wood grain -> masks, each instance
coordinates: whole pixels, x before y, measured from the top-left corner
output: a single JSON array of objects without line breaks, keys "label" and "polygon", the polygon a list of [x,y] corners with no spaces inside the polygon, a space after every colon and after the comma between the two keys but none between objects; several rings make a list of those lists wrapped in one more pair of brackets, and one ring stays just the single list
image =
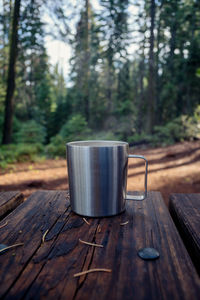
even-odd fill
[{"label": "wood grain", "polygon": [[24,198],[22,193],[18,191],[14,191],[10,192],[0,192],[0,220],[13,210],[20,204],[22,203]]},{"label": "wood grain", "polygon": [[[17,243],[24,243],[24,247],[19,247],[0,256],[0,298],[5,295],[17,279],[19,279],[21,274],[37,251],[41,247],[42,251],[42,236],[47,229],[54,227],[52,238],[53,240],[57,235],[62,225],[60,221],[63,218],[67,218],[69,213],[69,201],[66,200],[67,192],[59,192],[53,191],[51,192],[39,191],[30,196],[24,203],[16,208],[6,219],[8,221],[8,225],[1,229],[1,243],[8,245],[11,245]],[[32,274],[34,279],[35,274]]]},{"label": "wood grain", "polygon": [[[20,210],[16,209],[12,214],[10,221],[10,228],[3,228],[2,242],[8,244],[19,242],[25,242],[24,247],[16,249],[14,257],[12,251],[0,256],[0,297],[6,299],[111,299],[198,299],[200,291],[200,282],[195,269],[159,192],[150,192],[147,199],[141,202],[128,201],[125,213],[117,216],[106,218],[89,218],[89,225],[84,222],[81,216],[76,215],[70,211],[69,202],[66,198],[66,192],[60,192],[56,191],[46,192],[41,191],[34,194],[22,205]],[[154,247],[160,252],[160,259],[153,261],[144,261],[138,257],[137,252],[142,247]],[[76,273],[93,268],[102,268],[111,269],[112,273],[95,272],[76,278],[72,277]],[[93,243],[102,244],[104,248],[94,247],[80,243],[79,239]],[[41,241],[42,236],[47,229],[49,230],[42,245]],[[123,226],[119,225],[126,222],[130,222]],[[21,229],[24,234],[18,234]]]},{"label": "wood grain", "polygon": [[200,276],[200,194],[172,194],[170,197],[169,206],[170,212],[176,225],[185,244],[197,270]]}]

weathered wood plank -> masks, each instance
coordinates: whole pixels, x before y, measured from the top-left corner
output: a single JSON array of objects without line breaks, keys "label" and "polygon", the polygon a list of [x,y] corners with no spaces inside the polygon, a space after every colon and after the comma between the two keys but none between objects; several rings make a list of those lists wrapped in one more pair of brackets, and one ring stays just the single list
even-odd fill
[{"label": "weathered wood plank", "polygon": [[0,219],[1,219],[7,215],[10,212],[15,209],[18,205],[22,203],[24,198],[22,193],[18,191],[13,191],[9,192],[0,192]]},{"label": "weathered wood plank", "polygon": [[[8,244],[12,242],[25,242],[24,246],[15,250],[16,255],[12,257],[12,252],[8,252],[0,256],[0,295],[7,299],[117,299],[198,299],[200,291],[200,282],[192,263],[164,203],[160,194],[155,192],[149,193],[148,199],[142,202],[127,201],[127,208],[125,213],[114,217],[97,219],[89,219],[90,225],[86,224],[81,217],[70,212],[69,203],[66,199],[66,192],[40,192],[31,196],[23,205],[23,210],[13,215],[10,229],[4,230],[3,241]],[[160,253],[160,258],[155,261],[143,261],[137,255],[138,249],[148,246],[155,247]],[[111,268],[113,273],[92,273],[79,278],[74,278],[73,274],[89,268]],[[105,248],[96,248],[81,244],[78,238],[95,243],[102,244]],[[44,244],[41,244],[42,234],[49,228]],[[126,221],[130,221],[125,226],[119,224]],[[19,230],[24,230],[23,234],[20,239]],[[21,218],[22,223],[20,228],[18,222]],[[17,224],[15,231],[13,225]]]},{"label": "weathered wood plank", "polygon": [[[106,247],[106,251],[95,251],[92,263],[91,268],[98,267],[107,262],[106,266],[113,270],[112,274],[89,274],[85,282],[76,295],[76,299],[87,299],[88,290],[90,290],[90,299],[94,299],[101,295],[102,299],[178,299],[198,299],[200,291],[199,279],[171,219],[159,193],[150,193],[148,199],[142,202],[127,202],[127,209],[126,213],[116,218],[112,222],[108,219],[102,219],[100,223],[102,229],[95,241],[102,244]],[[137,255],[138,249],[151,246],[157,249],[160,254],[160,258],[155,261],[143,261]],[[119,223],[128,220],[128,224],[120,227]]]},{"label": "weathered wood plank", "polygon": [[[60,220],[61,230],[59,236],[55,236],[59,233],[56,229],[58,222],[53,226],[47,237],[45,244],[39,248],[28,265],[24,270],[19,279],[13,286],[5,299],[9,299],[13,297],[16,299],[29,298],[35,299],[39,298],[52,299],[57,299],[61,296],[68,299],[72,299],[77,287],[77,280],[74,281],[73,274],[79,271],[84,267],[87,262],[86,261],[91,254],[92,249],[79,243],[79,238],[85,239],[86,235],[88,240],[92,241],[97,227],[98,220],[94,220],[91,222],[92,226],[88,226],[81,217],[78,217],[71,212],[69,219],[63,218]],[[65,284],[69,287],[66,295],[64,296],[62,291],[65,289]],[[34,286],[32,290],[31,286]]]},{"label": "weathered wood plank", "polygon": [[170,212],[184,242],[200,276],[200,194],[172,194],[170,197],[169,206]]},{"label": "weathered wood plank", "polygon": [[10,250],[0,256],[0,298],[4,296],[19,277],[21,273],[42,244],[42,237],[46,230],[51,228],[58,221],[56,229],[58,233],[60,229],[59,219],[61,219],[69,214],[69,201],[67,201],[67,192],[45,191],[38,191],[30,196],[24,203],[16,208],[12,213],[8,215],[6,219],[8,223],[7,226],[1,229],[1,244],[12,245],[18,243],[24,243],[24,246]]}]

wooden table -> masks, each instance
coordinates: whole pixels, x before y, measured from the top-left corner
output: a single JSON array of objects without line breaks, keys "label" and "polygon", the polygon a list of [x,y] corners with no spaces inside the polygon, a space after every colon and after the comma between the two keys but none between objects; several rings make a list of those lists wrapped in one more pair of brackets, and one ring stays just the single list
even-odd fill
[{"label": "wooden table", "polygon": [[1,192],[0,195],[0,220],[4,217],[14,209],[20,204],[23,202],[23,195],[18,191],[13,191],[9,192]]},{"label": "wooden table", "polygon": [[[157,299],[186,299],[190,300],[199,299],[200,291],[200,280],[189,256],[159,192],[149,192],[147,199],[141,202],[127,201],[126,212],[118,216],[106,218],[87,218],[88,225],[81,217],[71,212],[68,191],[38,191],[30,196],[24,203],[19,206],[0,223],[0,227],[7,222],[0,230],[1,243],[8,245],[19,243],[24,244],[0,254],[0,298],[5,299],[104,299]],[[154,247],[160,252],[160,258],[153,261],[145,261],[138,257],[137,252],[142,247]],[[112,270],[112,272],[96,272],[78,277],[73,277],[76,273],[94,268],[104,268]],[[89,242],[103,245],[103,247],[90,246],[82,243],[78,239]]]},{"label": "wooden table", "polygon": [[172,194],[170,197],[169,206],[170,212],[184,242],[197,270],[200,276],[200,194]]}]

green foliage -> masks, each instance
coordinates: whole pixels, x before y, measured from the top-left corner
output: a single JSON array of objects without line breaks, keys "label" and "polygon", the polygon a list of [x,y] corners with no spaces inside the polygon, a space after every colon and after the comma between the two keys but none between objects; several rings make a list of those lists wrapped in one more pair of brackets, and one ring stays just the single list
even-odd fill
[{"label": "green foliage", "polygon": [[39,143],[36,143],[32,144],[21,144],[17,145],[16,154],[16,160],[19,162],[29,161],[33,161],[37,160],[37,157],[43,153],[44,149],[43,145]]},{"label": "green foliage", "polygon": [[200,105],[199,105],[192,116],[183,115],[169,122],[163,126],[155,126],[154,129],[153,135],[147,135],[146,133],[138,134],[136,133],[128,138],[128,143],[135,143],[143,141],[147,143],[152,146],[163,146],[172,144],[186,140],[190,140],[191,141],[196,139],[200,139]]},{"label": "green foliage", "polygon": [[199,79],[200,77],[200,69],[199,67],[196,71],[196,75]]},{"label": "green foliage", "polygon": [[46,132],[44,127],[37,123],[33,120],[29,121],[24,123],[23,122],[19,131],[16,135],[16,139],[18,143],[28,143],[30,144],[39,143],[43,144],[45,141]]},{"label": "green foliage", "polygon": [[62,127],[58,135],[54,136],[51,140],[51,142],[46,148],[46,152],[48,156],[54,156],[52,157],[59,156],[64,157],[65,155],[65,144],[68,142],[78,140],[86,140],[91,132],[87,125],[87,123],[85,119],[82,115],[78,114],[75,114],[77,115],[72,116]]},{"label": "green foliage", "polygon": [[49,157],[53,158],[60,157],[65,157],[66,151],[65,145],[66,143],[62,136],[58,134],[58,135],[55,136],[51,138],[51,142],[46,147],[45,152],[48,158]]},{"label": "green foliage", "polygon": [[16,162],[16,154],[15,152],[17,147],[18,146],[10,144],[12,145],[1,146],[0,149],[0,167],[4,168],[8,165],[6,164],[11,164]]},{"label": "green foliage", "polygon": [[44,148],[40,143],[37,143],[33,144],[15,144],[5,145],[0,147],[0,167],[5,169],[8,165],[13,164],[17,162],[36,161],[40,155],[44,152]]},{"label": "green foliage", "polygon": [[[19,35],[19,52],[16,69],[15,112],[15,117],[13,123],[13,143],[50,143],[46,148],[46,154],[54,156],[65,156],[65,143],[72,140],[95,139],[118,139],[136,143],[143,139],[152,145],[168,144],[187,139],[195,139],[200,138],[199,130],[200,60],[200,37],[199,20],[200,2],[189,0],[154,1],[104,0],[99,0],[99,9],[90,1],[81,1],[76,11],[72,5],[68,15],[76,13],[76,28],[70,28],[71,23],[66,21],[64,7],[56,2],[56,7],[48,7],[50,15],[58,14],[56,28],[63,28],[62,24],[67,26],[68,31],[67,41],[71,44],[73,51],[73,57],[71,58],[70,87],[66,88],[65,75],[58,63],[53,70],[50,66],[45,45],[45,33],[43,21],[43,10],[46,4],[38,0],[23,0],[20,12]],[[10,20],[11,12],[9,1],[4,1],[4,8],[0,17],[2,24],[0,31],[0,139],[2,134],[7,73],[8,69]],[[132,41],[138,45],[132,56]],[[154,135],[148,135],[148,127],[153,128]],[[12,161],[12,154],[8,148],[8,156]],[[147,119],[153,120],[150,127]],[[133,14],[131,8],[137,8]],[[70,5],[67,1],[65,8]],[[66,33],[61,36],[66,38]]]},{"label": "green foliage", "polygon": [[[21,123],[19,121],[15,116],[13,119],[13,143],[16,143],[17,141],[17,135],[21,127]],[[0,113],[0,141],[2,141],[3,126],[4,124],[4,118],[3,114]]]},{"label": "green foliage", "polygon": [[15,105],[17,118],[23,121],[35,119],[34,120],[38,123],[46,127],[46,134],[49,135],[49,117],[52,103],[51,90],[52,83],[49,68],[48,58],[45,47],[44,34],[44,24],[41,17],[42,13],[41,5],[41,1],[37,0],[33,1],[27,0],[26,3],[22,4],[19,28],[19,49],[17,69],[16,88]]},{"label": "green foliage", "polygon": [[145,142],[150,143],[151,138],[152,137],[143,132],[139,134],[140,133],[135,132],[134,134],[129,136],[127,140],[128,143],[132,144],[136,143],[136,144],[141,142]]},{"label": "green foliage", "polygon": [[154,133],[152,139],[153,144],[158,145],[165,145],[172,144],[176,142],[182,141],[187,138],[185,131],[185,129],[183,125],[182,118],[177,118],[172,121],[168,123],[164,126],[155,126],[154,129]]},{"label": "green foliage", "polygon": [[186,129],[190,127],[186,116],[182,116],[178,118],[177,118],[172,121],[168,122],[166,125],[162,126],[155,126],[154,129],[153,135],[147,137],[147,139],[150,145],[155,146],[164,146],[173,144],[177,142],[182,142],[182,141],[191,139],[191,138],[188,133],[190,132]]},{"label": "green foliage", "polygon": [[187,139],[192,140],[196,139],[200,139],[200,105],[198,105],[194,112],[193,116],[187,117],[189,116],[182,116],[182,119],[183,125],[185,129],[185,134],[187,138]]},{"label": "green foliage", "polygon": [[78,114],[74,115],[63,125],[63,126],[60,131],[60,134],[63,139],[67,142],[75,140],[82,140],[89,135],[90,131],[90,130],[85,119],[82,115]]},{"label": "green foliage", "polygon": [[173,144],[173,143],[182,141],[186,140],[190,140],[199,139],[200,137],[200,113],[199,115],[200,110],[198,106],[195,112],[195,114],[191,117],[184,115],[181,116],[168,123],[164,126],[155,126],[154,129],[154,134],[152,140],[153,144],[158,145],[162,144],[163,145]]}]

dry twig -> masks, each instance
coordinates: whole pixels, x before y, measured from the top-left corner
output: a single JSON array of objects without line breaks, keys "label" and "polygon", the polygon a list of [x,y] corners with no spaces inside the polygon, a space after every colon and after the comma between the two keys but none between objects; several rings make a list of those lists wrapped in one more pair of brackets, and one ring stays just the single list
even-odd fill
[{"label": "dry twig", "polygon": [[90,225],[90,223],[85,219],[87,218],[83,218],[83,219],[86,224]]},{"label": "dry twig", "polygon": [[127,221],[123,223],[120,223],[121,226],[127,225],[129,222],[130,221]]},{"label": "dry twig", "polygon": [[3,225],[0,226],[0,229],[4,227],[8,224],[7,220]]},{"label": "dry twig", "polygon": [[16,247],[24,245],[24,243],[20,243],[12,245],[6,247],[2,249],[0,249],[0,253],[6,250]]},{"label": "dry twig", "polygon": [[92,269],[88,270],[78,273],[74,274],[74,277],[78,277],[92,272],[112,272],[112,270],[111,269],[97,268],[96,269]]},{"label": "dry twig", "polygon": [[84,241],[80,239],[79,238],[79,242],[80,242],[87,245],[99,247],[103,248],[104,246],[100,244],[97,244]]},{"label": "dry twig", "polygon": [[100,224],[98,224],[97,231],[99,234],[101,232],[101,228]]}]

